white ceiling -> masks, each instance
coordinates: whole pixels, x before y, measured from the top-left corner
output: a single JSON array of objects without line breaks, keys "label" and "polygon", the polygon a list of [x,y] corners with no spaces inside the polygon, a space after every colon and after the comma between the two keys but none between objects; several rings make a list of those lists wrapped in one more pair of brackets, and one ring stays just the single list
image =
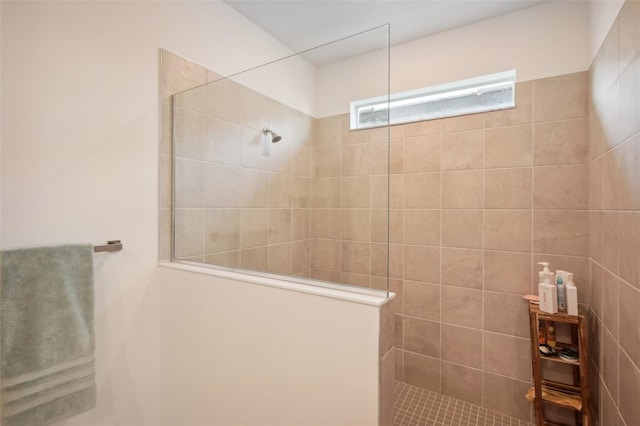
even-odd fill
[{"label": "white ceiling", "polygon": [[[295,52],[299,52],[373,28],[390,23],[391,45],[396,44],[477,22],[542,3],[549,0],[224,0],[227,4]],[[355,40],[346,47],[333,46],[305,57],[317,66],[370,50],[375,46]]]}]

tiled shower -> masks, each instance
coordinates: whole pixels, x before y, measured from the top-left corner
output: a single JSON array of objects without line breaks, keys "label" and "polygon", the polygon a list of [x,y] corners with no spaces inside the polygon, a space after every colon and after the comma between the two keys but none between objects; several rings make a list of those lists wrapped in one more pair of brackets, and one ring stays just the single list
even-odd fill
[{"label": "tiled shower", "polygon": [[[551,261],[552,268],[574,271],[581,303],[591,307],[590,321],[592,408],[600,425],[640,425],[640,409],[633,398],[640,393],[640,309],[640,168],[640,57],[640,5],[627,1],[589,71],[517,83],[515,109],[392,126],[388,145],[386,129],[350,131],[347,114],[314,119],[240,85],[226,84],[239,106],[223,105],[214,113],[204,109],[208,95],[184,97],[175,107],[177,129],[165,129],[161,156],[164,177],[170,175],[170,132],[188,134],[188,144],[176,146],[176,184],[191,188],[176,203],[176,225],[187,237],[175,245],[177,258],[382,289],[394,291],[394,379],[527,421],[532,420],[530,403],[524,398],[531,382],[528,318],[522,295],[536,292],[538,261]],[[217,79],[217,75],[165,52],[166,64],[182,71],[184,87],[165,88],[164,96]],[[161,207],[163,243],[161,258],[170,258],[170,198],[167,194]],[[258,156],[263,142],[262,128],[267,120],[284,141],[269,145],[271,156]],[[213,157],[210,150],[236,140],[235,147]],[[225,231],[212,239],[211,223],[226,223]],[[213,129],[226,135],[223,141],[208,136]],[[255,107],[250,114],[243,113],[242,103]]]}]

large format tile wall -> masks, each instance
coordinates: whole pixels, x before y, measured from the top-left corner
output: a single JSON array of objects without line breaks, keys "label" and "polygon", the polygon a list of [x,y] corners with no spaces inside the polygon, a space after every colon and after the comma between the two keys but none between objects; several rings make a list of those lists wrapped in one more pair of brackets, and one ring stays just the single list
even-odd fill
[{"label": "large format tile wall", "polygon": [[[175,95],[173,136],[175,157],[175,258],[252,270],[289,275],[309,276],[310,256],[309,223],[312,118],[231,80],[218,80],[219,76],[167,52],[163,52],[163,65],[171,75],[171,68],[178,68],[177,76],[199,74],[210,83]],[[271,155],[263,156],[263,130],[266,126],[283,137],[279,143],[266,143]],[[170,199],[165,204],[170,208]],[[170,162],[170,157],[162,160]]]},{"label": "large format tile wall", "polygon": [[[395,378],[529,421],[531,409],[524,396],[530,386],[530,352],[527,305],[521,296],[537,290],[537,261],[549,260],[553,268],[574,271],[583,303],[589,296],[587,184],[588,176],[587,76],[586,72],[517,84],[517,108],[508,110],[391,127],[389,196],[390,286],[398,295],[395,301]],[[386,241],[386,222],[375,217],[384,213],[386,191],[375,189],[386,185],[383,144],[376,141],[376,133],[348,132],[347,117],[322,118],[318,124],[316,176],[319,188],[312,195],[311,237],[335,257],[328,258],[321,249],[312,253],[312,274],[319,272],[331,277],[349,277],[348,282],[375,286],[376,277],[387,269],[383,243],[376,254],[376,241]],[[332,205],[320,206],[314,198],[327,186],[335,197]],[[359,269],[353,270],[353,256],[357,256]]]},{"label": "large format tile wall", "polygon": [[626,1],[595,59],[589,72],[590,170],[589,190],[590,238],[591,300],[592,320],[590,329],[592,405],[596,420],[603,426],[640,425],[640,134],[640,1]]}]

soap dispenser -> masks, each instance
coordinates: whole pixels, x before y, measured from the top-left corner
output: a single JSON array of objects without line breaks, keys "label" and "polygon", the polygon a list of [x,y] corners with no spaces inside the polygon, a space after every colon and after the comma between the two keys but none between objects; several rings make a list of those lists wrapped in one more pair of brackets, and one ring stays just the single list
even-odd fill
[{"label": "soap dispenser", "polygon": [[548,280],[550,284],[551,283],[555,284],[556,280],[555,278],[555,274],[549,270],[549,262],[538,262],[538,264],[543,266],[543,270],[539,272],[539,278],[538,283],[541,284],[546,282],[546,280]]},{"label": "soap dispenser", "polygon": [[558,312],[558,306],[557,289],[556,285],[551,283],[547,275],[544,282],[539,283],[538,289],[539,291],[539,306],[541,311],[553,314]]}]

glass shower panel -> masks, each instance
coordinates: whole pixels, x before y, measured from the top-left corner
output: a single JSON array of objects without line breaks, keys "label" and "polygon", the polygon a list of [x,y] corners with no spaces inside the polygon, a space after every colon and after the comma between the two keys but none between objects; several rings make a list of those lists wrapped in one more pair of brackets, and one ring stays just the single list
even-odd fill
[{"label": "glass shower panel", "polygon": [[[210,83],[173,95],[173,260],[200,263],[258,274],[277,274],[279,278],[317,284],[328,282],[388,290],[389,260],[389,126],[350,131],[349,113],[350,91],[357,98],[388,95],[389,69],[388,26],[383,26],[224,78],[210,72]],[[301,67],[313,67],[316,79],[302,98],[315,100],[315,105],[307,103],[306,112],[292,107],[298,97],[281,81]]]}]

